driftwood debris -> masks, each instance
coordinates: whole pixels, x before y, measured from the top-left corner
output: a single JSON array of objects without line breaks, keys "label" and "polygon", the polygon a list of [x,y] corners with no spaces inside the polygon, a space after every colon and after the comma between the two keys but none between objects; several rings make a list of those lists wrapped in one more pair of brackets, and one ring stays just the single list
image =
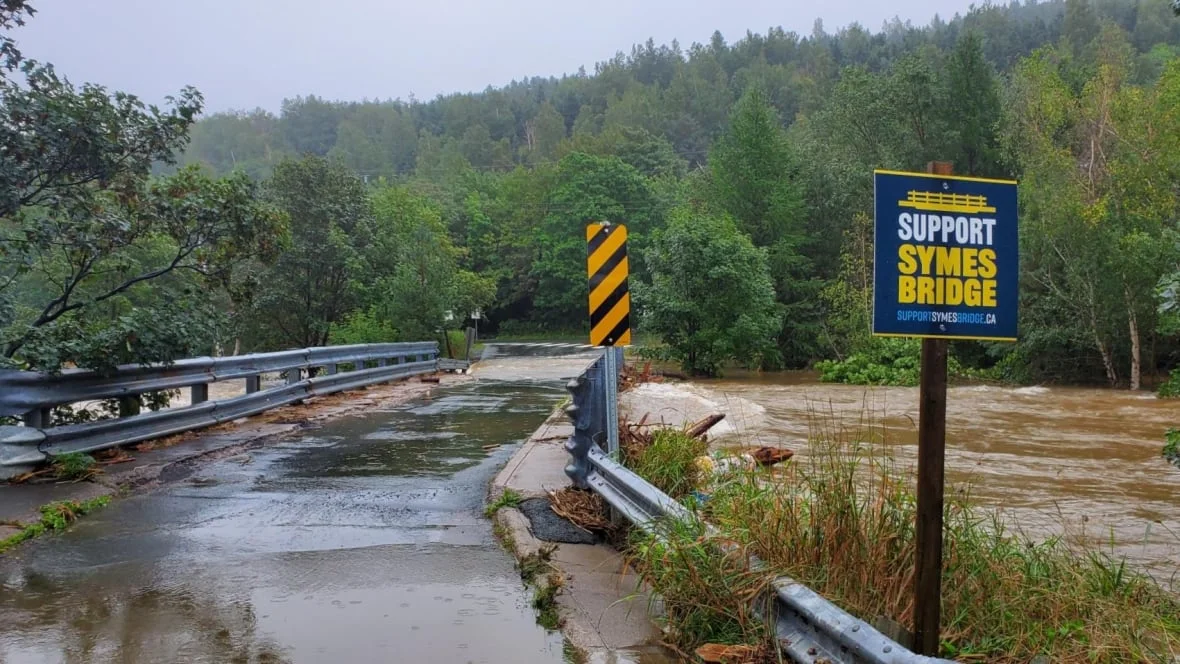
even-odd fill
[{"label": "driftwood debris", "polygon": [[578,489],[571,486],[558,491],[548,491],[550,506],[554,513],[566,519],[578,527],[590,532],[608,532],[614,528],[609,518],[605,501],[597,494],[591,491]]},{"label": "driftwood debris", "polygon": [[750,454],[758,464],[763,467],[776,465],[793,457],[794,452],[788,449],[762,446]]},{"label": "driftwood debris", "polygon": [[707,432],[714,426],[724,419],[725,415],[721,413],[715,413],[704,418],[698,422],[694,423],[686,432],[688,436],[698,439],[703,439]]},{"label": "driftwood debris", "polygon": [[[632,458],[652,443],[653,429],[662,427],[661,423],[648,423],[650,414],[646,414],[637,422],[620,421],[620,444],[625,456]],[[686,434],[696,439],[705,440],[706,434],[711,428],[724,419],[724,414],[717,414],[710,415],[684,429]]]},{"label": "driftwood debris", "polygon": [[619,385],[619,392],[625,392],[634,388],[643,383],[659,383],[664,380],[661,376],[653,374],[651,362],[647,362],[640,368],[634,365],[630,365],[624,364],[620,374]]},{"label": "driftwood debris", "polygon": [[[620,444],[625,458],[634,458],[647,447],[651,445],[655,429],[661,428],[661,423],[648,423],[649,414],[645,414],[638,422],[620,421]],[[755,465],[762,467],[770,467],[792,458],[795,454],[791,449],[763,446],[749,452],[742,452],[739,456],[750,458]],[[706,440],[707,432],[724,419],[725,415],[720,413],[714,413],[684,428],[685,434],[694,439]]]},{"label": "driftwood debris", "polygon": [[765,648],[747,645],[727,645],[710,643],[703,645],[696,650],[697,657],[708,664],[747,664],[768,661],[765,655]]}]

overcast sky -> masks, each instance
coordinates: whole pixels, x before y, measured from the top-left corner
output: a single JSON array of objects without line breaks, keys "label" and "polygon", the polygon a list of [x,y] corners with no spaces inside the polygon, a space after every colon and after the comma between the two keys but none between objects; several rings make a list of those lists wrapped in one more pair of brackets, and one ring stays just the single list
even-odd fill
[{"label": "overcast sky", "polygon": [[189,83],[204,92],[209,111],[260,107],[277,110],[283,98],[309,93],[340,100],[407,98],[429,99],[440,93],[480,90],[527,76],[572,74],[583,64],[587,68],[650,37],[662,44],[678,38],[683,46],[707,41],[716,28],[732,43],[749,31],[764,32],[772,25],[810,35],[815,18],[822,18],[829,33],[855,20],[875,32],[893,15],[923,26],[938,12],[946,19],[967,8],[971,0],[684,0],[420,0],[200,0],[33,0],[39,14],[14,34],[26,56],[53,63],[74,82],[92,81],[157,102]]}]

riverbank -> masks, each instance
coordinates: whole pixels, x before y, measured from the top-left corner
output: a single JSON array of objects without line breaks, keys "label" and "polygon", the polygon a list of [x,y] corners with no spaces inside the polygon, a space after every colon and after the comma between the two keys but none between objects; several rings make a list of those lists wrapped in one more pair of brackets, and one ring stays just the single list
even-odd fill
[{"label": "riverbank", "polygon": [[[245,454],[250,450],[279,440],[285,435],[315,426],[319,422],[376,408],[385,408],[427,396],[437,387],[471,380],[465,375],[439,374],[439,383],[428,383],[413,379],[308,400],[301,404],[282,407],[228,424],[143,443],[128,448],[123,462],[105,466],[87,481],[46,480],[21,483],[0,483],[0,542],[19,536],[43,521],[42,508],[56,504],[102,507],[110,500],[153,489],[161,484],[184,479],[203,463]],[[20,555],[15,540],[6,555]],[[57,529],[47,528],[34,534],[39,535]]]},{"label": "riverbank", "polygon": [[[1176,425],[1176,402],[1158,399],[1150,394],[1097,388],[953,385],[948,392],[946,473],[948,486],[969,489],[973,500],[981,506],[998,509],[1026,535],[1039,539],[1065,533],[1072,542],[1101,548],[1166,583],[1175,578],[1180,591],[1180,468],[1171,465],[1159,454],[1165,430]],[[916,465],[918,397],[917,388],[852,386],[820,382],[814,373],[733,373],[723,379],[643,386],[625,398],[665,402],[673,398],[685,409],[724,409],[731,414],[711,438],[716,445],[779,445],[798,449],[800,463],[809,457],[806,443],[815,427],[847,432],[879,445],[902,470]]]},{"label": "riverbank", "polygon": [[[690,458],[661,451],[633,468],[687,503],[697,516],[717,526],[725,541],[711,542],[698,521],[671,526],[656,539],[641,539],[634,548],[637,567],[666,600],[669,621],[679,629],[685,649],[708,641],[761,643],[767,636],[759,622],[716,598],[758,595],[773,574],[794,577],[866,621],[881,616],[909,625],[914,514],[912,451],[917,390],[898,388],[848,390],[842,386],[784,381],[774,375],[751,380],[643,385],[624,396],[632,420],[647,413],[677,428],[713,410],[726,410],[728,426],[711,438],[715,452],[745,445],[783,445],[798,452],[794,460],[776,471],[736,472],[716,480],[706,501],[683,488],[700,483]],[[1113,534],[1104,542],[1013,517],[976,498],[976,489],[964,481],[948,492],[944,595],[944,656],[1017,663],[1046,653],[1055,661],[1169,661],[1180,653],[1180,598],[1145,574],[1169,568],[1178,560],[1157,556],[1150,565],[1134,564],[1125,548],[1112,550]],[[1066,398],[1058,391],[955,388],[951,393],[952,411],[1013,426],[1021,401],[1037,402],[1033,416],[1054,416],[1044,397]],[[987,438],[949,441],[948,467],[972,442],[1005,452],[975,459],[975,467],[996,464],[997,477],[1035,475],[1038,467],[1014,459],[1062,452],[1035,444],[1055,434],[1043,429],[1023,445]],[[1091,402],[1089,414],[1057,423],[1058,432],[1092,436],[1115,420]],[[738,559],[707,555],[713,544],[738,547],[771,565],[767,573],[751,574]],[[1128,479],[1099,476],[1061,484],[1061,491],[1084,495],[1092,483],[1116,484]],[[1106,528],[1095,513],[1076,515],[1101,538]],[[1119,459],[1147,454],[1135,448],[1106,450],[1107,457]],[[1069,505],[1057,505],[1059,518]]]}]

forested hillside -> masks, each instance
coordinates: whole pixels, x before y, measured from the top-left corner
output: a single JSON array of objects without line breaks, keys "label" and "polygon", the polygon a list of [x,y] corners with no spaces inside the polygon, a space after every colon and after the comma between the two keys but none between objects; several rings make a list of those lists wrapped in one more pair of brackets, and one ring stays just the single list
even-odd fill
[{"label": "forested hillside", "polygon": [[916,26],[894,20],[876,31],[853,25],[829,33],[818,21],[809,36],[773,29],[729,42],[718,33],[706,44],[644,44],[572,76],[532,79],[427,101],[330,101],[312,95],[285,101],[278,115],[262,110],[211,114],[187,127],[192,139],[178,150],[179,164],[199,165],[216,174],[244,173],[260,183],[259,199],[289,220],[276,253],[253,253],[219,283],[198,293],[223,319],[200,338],[227,351],[313,343],[398,339],[434,333],[450,315],[482,307],[490,332],[585,332],[584,224],[592,219],[628,223],[639,327],[691,370],[711,374],[728,362],[799,368],[823,359],[850,360],[865,366],[902,366],[917,355],[914,343],[870,340],[872,169],[920,170],[929,159],[954,161],[956,173],[1021,179],[1022,285],[1021,340],[1017,345],[957,343],[953,352],[961,370],[1021,381],[1105,382],[1131,386],[1180,360],[1180,319],[1175,317],[1177,204],[1180,179],[1180,23],[1168,0],[1028,0],[976,8],[967,14]]}]

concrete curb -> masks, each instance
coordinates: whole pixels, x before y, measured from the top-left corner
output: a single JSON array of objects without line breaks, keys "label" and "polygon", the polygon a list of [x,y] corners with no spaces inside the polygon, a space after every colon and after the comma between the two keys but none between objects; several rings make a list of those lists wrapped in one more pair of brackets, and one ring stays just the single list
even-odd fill
[{"label": "concrete curb", "polygon": [[[661,633],[650,617],[653,612],[658,614],[659,604],[641,587],[640,580],[628,568],[623,554],[606,544],[551,544],[535,538],[528,519],[520,510],[506,507],[498,510],[493,518],[497,535],[521,564],[537,555],[543,548],[552,548],[548,563],[562,578],[562,588],[556,599],[562,631],[569,643],[582,654],[584,662],[650,662],[671,661],[654,646],[661,640]],[[569,459],[563,444],[573,428],[560,411],[555,411],[522,446],[496,477],[489,488],[489,499],[494,501],[509,488],[525,497],[541,497],[570,484],[563,470]],[[534,584],[543,589],[550,581],[541,574]]]}]

